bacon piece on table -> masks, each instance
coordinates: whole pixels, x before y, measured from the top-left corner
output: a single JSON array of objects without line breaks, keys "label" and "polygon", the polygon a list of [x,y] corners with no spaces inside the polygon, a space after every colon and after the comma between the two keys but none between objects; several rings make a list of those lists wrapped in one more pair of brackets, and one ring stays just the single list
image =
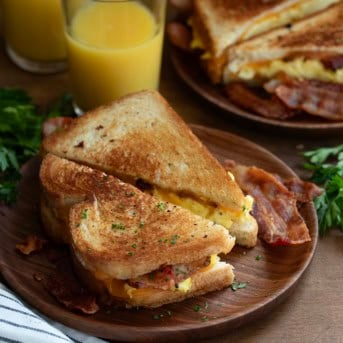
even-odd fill
[{"label": "bacon piece on table", "polygon": [[343,91],[343,85],[315,80],[296,80],[288,78],[283,78],[279,80],[272,80],[264,85],[265,90],[276,95],[288,108],[295,110],[302,110],[310,114],[332,120],[343,120],[343,99],[342,95]]},{"label": "bacon piece on table", "polygon": [[[311,240],[307,226],[299,212],[297,206],[297,198],[305,199],[309,197],[302,197],[291,191],[282,183],[280,178],[257,167],[250,167],[234,164],[230,161],[224,163],[224,167],[233,174],[244,193],[249,194],[254,197],[254,201],[253,215],[257,221],[259,226],[259,237],[269,244],[276,245],[284,245],[301,244]],[[299,186],[296,190],[300,190]]]},{"label": "bacon piece on table", "polygon": [[73,119],[74,118],[68,117],[54,117],[48,119],[44,121],[42,130],[43,132],[43,137],[47,137],[48,136],[57,130],[65,129],[67,127],[72,123]]},{"label": "bacon piece on table", "polygon": [[293,117],[296,113],[296,111],[290,109],[286,106],[274,95],[267,99],[261,97],[256,94],[247,86],[241,83],[231,83],[225,87],[225,91],[228,97],[234,104],[247,110],[252,111],[265,117],[272,118],[283,119],[287,119]]}]

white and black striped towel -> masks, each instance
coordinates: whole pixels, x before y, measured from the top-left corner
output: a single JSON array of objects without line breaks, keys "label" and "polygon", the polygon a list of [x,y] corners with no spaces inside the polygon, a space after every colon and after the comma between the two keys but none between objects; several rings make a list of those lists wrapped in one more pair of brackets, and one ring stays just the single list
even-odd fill
[{"label": "white and black striped towel", "polygon": [[21,300],[0,283],[0,342],[41,343],[66,343],[70,342],[95,343],[104,343],[105,341],[80,332],[53,321],[40,314],[36,311],[31,309]]}]

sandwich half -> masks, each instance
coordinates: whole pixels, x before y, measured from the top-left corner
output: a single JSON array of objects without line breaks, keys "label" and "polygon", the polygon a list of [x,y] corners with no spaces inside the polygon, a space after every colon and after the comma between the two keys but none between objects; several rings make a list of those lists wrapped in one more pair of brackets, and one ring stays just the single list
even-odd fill
[{"label": "sandwich half", "polygon": [[49,152],[57,156],[89,166],[94,169],[105,172],[133,185],[163,201],[167,201],[185,208],[196,214],[211,220],[228,228],[239,244],[251,247],[257,243],[257,223],[249,213],[253,204],[250,197],[245,197],[235,181],[195,136],[189,128],[161,96],[156,91],[144,91],[126,97],[90,112],[74,120],[68,128],[50,135],[43,141],[42,148],[45,153]]},{"label": "sandwich half", "polygon": [[105,182],[110,186],[112,191],[97,197],[94,193],[92,198],[73,205],[70,210],[69,224],[72,249],[76,271],[86,285],[98,294],[102,302],[110,303],[114,301],[124,304],[128,307],[137,306],[154,308],[164,304],[181,301],[190,297],[221,289],[230,285],[234,278],[232,266],[220,260],[218,254],[230,252],[234,245],[235,240],[224,227],[195,215],[175,205],[161,201],[110,175]]},{"label": "sandwich half", "polygon": [[[227,49],[228,62],[224,70],[224,82],[229,83],[236,80],[253,85],[263,85],[264,89],[286,109],[288,113],[298,113],[294,111],[301,111],[330,120],[343,120],[343,101],[342,96],[343,84],[343,1],[319,13],[298,22],[291,26],[269,32]],[[234,101],[244,106],[247,97],[241,96],[233,96]],[[229,90],[236,86],[228,85]],[[249,104],[254,105],[254,100]]]},{"label": "sandwich half", "polygon": [[214,83],[218,83],[223,81],[223,68],[228,61],[224,50],[231,45],[239,43],[257,35],[275,28],[281,27],[321,10],[335,3],[339,2],[339,0],[274,0],[270,1],[256,0],[243,0],[239,1],[235,0],[194,0],[193,13],[191,20],[191,24],[193,31],[193,38],[192,47],[203,49],[205,52],[202,57],[204,64],[209,76]]}]

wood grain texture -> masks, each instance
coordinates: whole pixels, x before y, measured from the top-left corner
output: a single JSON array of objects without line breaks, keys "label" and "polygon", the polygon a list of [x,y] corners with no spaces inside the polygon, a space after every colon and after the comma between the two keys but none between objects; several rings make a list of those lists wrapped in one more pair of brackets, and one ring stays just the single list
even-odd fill
[{"label": "wood grain texture", "polygon": [[[310,229],[312,242],[296,247],[272,247],[259,243],[257,247],[249,250],[237,247],[225,258],[236,267],[236,280],[242,282],[248,282],[247,288],[234,292],[228,289],[196,298],[177,304],[168,305],[156,310],[132,310],[104,309],[92,316],[86,316],[71,312],[63,308],[46,292],[41,284],[33,279],[33,273],[49,274],[55,269],[42,254],[24,257],[15,252],[14,247],[17,242],[22,240],[28,233],[40,232],[40,227],[37,203],[39,192],[37,176],[39,161],[33,160],[23,168],[24,178],[21,187],[20,197],[17,205],[12,208],[1,207],[0,233],[4,247],[0,250],[0,265],[3,275],[12,288],[26,300],[45,314],[67,325],[98,336],[124,341],[160,342],[169,341],[173,336],[173,342],[217,336],[264,315],[293,291],[297,282],[311,260],[317,240],[317,229],[315,212],[311,203],[300,209]],[[253,164],[279,174],[285,178],[295,175],[287,166],[274,156],[258,146],[239,137],[220,131],[194,126],[193,130],[215,155],[220,161],[230,157],[243,164]],[[152,315],[162,313],[167,310],[173,312],[171,317],[166,316],[160,320],[153,320]],[[203,306],[208,302],[208,308],[198,312],[194,312],[194,306],[198,304]],[[257,262],[256,255],[261,255],[262,259]],[[205,315],[209,320],[203,321]]]},{"label": "wood grain texture", "polygon": [[297,116],[287,120],[280,120],[272,118],[267,118],[245,110],[235,105],[225,96],[224,92],[219,86],[215,86],[211,84],[194,55],[184,52],[174,47],[170,47],[171,55],[171,60],[177,73],[186,84],[205,99],[226,112],[227,117],[237,117],[244,120],[252,121],[258,125],[264,127],[271,126],[283,131],[291,132],[296,131],[302,133],[314,135],[343,132],[343,122],[331,122],[314,116],[308,115]]}]

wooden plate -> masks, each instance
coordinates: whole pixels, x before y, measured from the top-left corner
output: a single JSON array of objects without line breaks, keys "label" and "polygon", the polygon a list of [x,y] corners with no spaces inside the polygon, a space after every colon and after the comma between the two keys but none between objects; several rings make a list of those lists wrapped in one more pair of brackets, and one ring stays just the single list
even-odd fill
[{"label": "wooden plate", "polygon": [[[30,233],[41,232],[37,205],[39,196],[38,174],[39,160],[32,160],[24,166],[21,193],[16,206],[12,208],[0,207],[0,233],[1,237],[0,264],[3,275],[12,288],[29,303],[50,317],[67,325],[88,333],[101,337],[124,341],[163,342],[169,340],[177,342],[199,339],[223,334],[228,330],[244,324],[266,313],[288,296],[311,261],[317,241],[317,220],[315,210],[311,203],[301,207],[301,212],[309,228],[312,239],[310,243],[294,247],[271,247],[260,243],[253,249],[234,248],[227,258],[235,267],[236,281],[247,282],[247,287],[233,292],[231,288],[153,310],[129,310],[112,308],[110,311],[103,309],[94,315],[88,316],[68,311],[46,292],[42,284],[33,279],[34,273],[45,274],[52,272],[54,268],[42,254],[25,257],[15,252],[15,245]],[[229,158],[248,165],[256,165],[285,177],[291,177],[295,175],[284,163],[267,151],[251,142],[228,133],[199,126],[192,126],[195,133],[208,147],[220,161]],[[170,317],[166,315],[159,320],[154,320],[153,315],[166,314],[167,310],[173,313]],[[198,303],[203,309],[198,312],[193,309]],[[256,255],[262,255],[262,260],[256,260]]]},{"label": "wooden plate", "polygon": [[305,114],[297,117],[286,120],[280,120],[271,118],[267,118],[247,111],[237,106],[228,99],[220,86],[216,86],[211,84],[201,67],[196,56],[189,53],[184,52],[177,48],[170,46],[171,55],[171,59],[176,71],[183,81],[201,96],[213,104],[225,111],[228,117],[235,118],[242,118],[256,123],[264,127],[274,126],[285,131],[297,131],[308,134],[318,134],[338,132],[343,131],[343,122],[332,122],[319,118]]}]

